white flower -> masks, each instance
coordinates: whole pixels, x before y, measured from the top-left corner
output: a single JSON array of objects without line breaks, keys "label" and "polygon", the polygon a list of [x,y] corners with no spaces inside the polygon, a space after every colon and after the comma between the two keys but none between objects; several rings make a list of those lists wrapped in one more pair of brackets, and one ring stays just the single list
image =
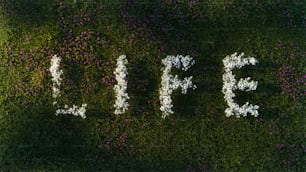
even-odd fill
[{"label": "white flower", "polygon": [[179,80],[177,75],[174,76],[170,74],[172,67],[173,66],[178,69],[182,69],[186,71],[195,63],[192,57],[188,56],[176,55],[178,56],[172,56],[168,55],[165,59],[162,60],[162,63],[165,67],[162,69],[163,73],[161,79],[161,86],[159,90],[160,94],[160,102],[161,106],[160,109],[162,112],[162,118],[166,118],[169,115],[174,113],[172,110],[173,104],[172,106],[172,101],[171,96],[172,92],[180,87],[182,88],[181,93],[186,94],[188,89],[191,88],[195,89],[196,87],[192,82],[192,76],[184,78],[183,80]]},{"label": "white flower", "polygon": [[228,57],[227,55],[223,60],[223,61],[225,72],[223,75],[223,85],[222,92],[224,93],[224,97],[229,107],[225,111],[226,117],[230,117],[230,116],[234,115],[238,118],[241,116],[247,116],[248,113],[253,116],[256,117],[258,116],[258,112],[259,106],[250,104],[247,102],[241,107],[236,103],[235,103],[233,98],[235,97],[234,90],[238,89],[243,91],[247,91],[256,90],[257,86],[257,81],[250,81],[250,77],[245,78],[241,78],[238,84],[232,71],[235,68],[240,68],[246,65],[250,64],[254,65],[259,62],[254,58],[253,57],[243,58],[244,54],[244,53],[239,54],[238,56],[236,52]]},{"label": "white flower", "polygon": [[71,114],[75,116],[81,116],[84,120],[86,117],[85,112],[86,114],[86,108],[87,104],[82,104],[82,107],[79,107],[75,105],[73,105],[73,107],[68,108],[68,105],[66,105],[65,104],[64,109],[57,109],[56,111],[56,115],[63,114]]},{"label": "white flower", "polygon": [[246,78],[241,78],[239,82],[238,83],[238,88],[243,91],[247,91],[256,90],[257,86],[257,83],[259,82],[255,81],[250,81],[250,77]]},{"label": "white flower", "polygon": [[115,105],[114,103],[115,110],[114,114],[121,114],[125,113],[126,110],[128,110],[129,105],[127,101],[129,98],[128,94],[126,92],[127,88],[127,84],[126,77],[128,73],[125,65],[129,63],[128,62],[125,55],[121,55],[117,60],[117,67],[114,72],[116,80],[117,80],[117,86],[116,84],[113,88],[115,92],[116,98]]},{"label": "white flower", "polygon": [[[53,93],[52,96],[54,100],[53,102],[53,106],[55,106],[57,103],[57,98],[60,97],[60,90],[61,80],[61,75],[63,74],[62,70],[59,70],[61,59],[61,58],[56,55],[54,55],[51,60],[51,66],[49,70],[50,70],[52,78],[53,85],[52,88]],[[56,115],[63,114],[72,114],[76,116],[81,116],[82,118],[86,118],[85,113],[87,104],[82,104],[82,107],[79,107],[75,105],[74,104],[72,108],[68,108],[68,105],[66,105],[65,104],[64,109],[57,109],[56,111]]]},{"label": "white flower", "polygon": [[[57,55],[54,55],[51,60],[51,66],[49,70],[50,70],[52,78],[53,85],[52,88],[53,92],[52,97],[55,99],[60,96],[60,93],[59,88],[61,84],[61,82],[59,82],[63,79],[61,79],[61,75],[63,74],[62,70],[59,70],[59,68],[61,60]],[[53,103],[54,105],[58,102],[54,101]]]}]

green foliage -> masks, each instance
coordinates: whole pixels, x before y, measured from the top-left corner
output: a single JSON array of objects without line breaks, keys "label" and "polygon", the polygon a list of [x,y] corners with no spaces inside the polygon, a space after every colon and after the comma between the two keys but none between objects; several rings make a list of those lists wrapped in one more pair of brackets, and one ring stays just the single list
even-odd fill
[{"label": "green foliage", "polygon": [[7,25],[8,21],[7,22],[8,18],[7,20],[6,15],[4,15],[1,6],[0,9],[0,47],[2,48],[4,44],[8,42],[10,31],[10,27]]},{"label": "green foliage", "polygon": [[[305,51],[305,4],[301,1],[246,2],[237,0],[227,1],[149,1],[85,1],[71,0],[67,1],[55,0],[40,1],[29,0],[25,1],[7,1],[0,9],[14,10],[14,13],[1,12],[0,23],[0,170],[9,171],[182,171],[305,171],[305,117],[304,113],[305,92],[300,98],[296,98],[282,85],[287,82],[293,83],[290,89],[302,90],[305,83]],[[254,67],[248,66],[234,72],[237,78],[250,77],[259,83],[256,91],[248,92],[236,92],[235,101],[241,104],[247,101],[260,106],[258,118],[226,118],[224,112],[226,105],[221,91],[223,67],[222,60],[225,56],[236,52],[242,52],[259,60],[259,64]],[[175,113],[164,120],[160,118],[158,90],[160,86],[161,68],[161,60],[169,54],[191,54],[197,63],[187,72],[172,70],[181,77],[194,75],[194,81],[198,88],[185,96],[176,91],[173,95]],[[56,108],[52,106],[51,80],[49,71],[50,59],[53,54],[57,54],[63,58],[61,65],[64,81],[61,87],[62,95],[59,101],[60,105],[88,103],[85,120],[68,115],[54,116]],[[120,116],[113,115],[114,92],[112,88],[115,83],[113,73],[116,60],[120,54],[126,54],[129,62],[128,71],[128,93],[131,98],[129,112]],[[289,76],[300,79],[298,84],[290,79],[283,81],[279,71],[290,65],[293,72]]]}]

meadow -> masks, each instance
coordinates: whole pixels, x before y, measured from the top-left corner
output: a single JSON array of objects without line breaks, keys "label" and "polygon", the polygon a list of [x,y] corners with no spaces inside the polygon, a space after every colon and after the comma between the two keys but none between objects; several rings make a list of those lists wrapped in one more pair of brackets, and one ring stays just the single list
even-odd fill
[{"label": "meadow", "polygon": [[[287,1],[283,0],[252,1],[240,0],[156,0],[150,1],[142,0],[0,0],[0,171],[249,171],[306,171],[306,130],[305,106],[306,62],[306,2],[302,0]],[[249,77],[258,82],[257,89],[249,92],[235,91],[235,101],[240,105],[247,101],[260,106],[258,117],[226,117],[225,110],[228,106],[222,94],[224,66],[222,60],[233,52],[243,53],[247,56],[255,57],[259,62],[256,66],[247,66],[233,71],[237,78]],[[193,81],[197,88],[185,95],[176,89],[172,96],[174,113],[163,119],[160,109],[159,89],[161,85],[162,69],[162,60],[168,55],[190,55],[196,62],[188,71],[173,69],[172,74],[177,74],[180,78],[193,76]],[[53,105],[51,74],[49,70],[51,58],[55,54],[62,58],[61,65],[63,72],[61,90],[61,96],[58,100],[58,105],[87,103],[86,115],[85,119],[71,115],[55,115],[56,109]],[[113,88],[116,83],[114,72],[117,58],[124,53],[128,61],[127,90],[130,98],[128,111],[119,115],[114,114],[115,93]]]}]

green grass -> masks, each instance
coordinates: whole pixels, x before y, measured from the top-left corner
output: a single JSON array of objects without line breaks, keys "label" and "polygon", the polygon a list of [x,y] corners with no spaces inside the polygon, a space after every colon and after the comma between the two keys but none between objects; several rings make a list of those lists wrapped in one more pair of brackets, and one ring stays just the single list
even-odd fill
[{"label": "green grass", "polygon": [[[137,2],[128,7],[130,16],[126,18],[119,14],[127,2],[117,1],[82,1],[65,1],[64,8],[60,9],[59,0],[39,1],[29,1],[8,2],[3,9],[13,7],[17,14],[13,15],[1,12],[0,20],[0,170],[8,171],[184,171],[193,169],[199,171],[305,171],[305,93],[305,82],[294,86],[296,93],[302,93],[301,98],[294,97],[283,88],[279,72],[287,65],[292,65],[292,78],[305,77],[305,5],[302,1],[277,3],[273,1],[256,4],[238,0],[229,2],[230,7],[225,7],[223,1],[208,1],[189,8],[187,2],[175,4],[163,2],[163,8],[159,8],[157,0],[150,4],[145,1]],[[254,56],[260,63],[254,67],[249,66],[234,71],[237,78],[249,76],[258,82],[258,90],[247,93],[238,91],[235,100],[241,104],[247,101],[260,106],[258,118],[248,117],[239,119],[225,117],[224,111],[227,106],[222,93],[223,57],[235,52],[244,52],[248,56]],[[169,54],[192,55],[197,63],[187,72],[172,70],[181,77],[193,75],[197,90],[189,90],[188,95],[182,95],[177,90],[173,95],[175,113],[164,120],[159,109],[159,91],[162,64],[161,60]],[[52,105],[51,75],[44,71],[49,68],[51,55],[59,53],[64,54],[62,66],[65,81],[61,87],[63,94],[58,102],[79,105],[86,102],[88,106],[85,120],[71,115],[55,116],[55,109]],[[129,112],[120,116],[114,116],[113,111],[114,95],[112,74],[116,60],[120,54],[126,54],[129,62],[128,69],[128,93],[131,98]],[[143,16],[147,16],[151,21],[146,25],[140,22],[135,29],[127,20],[131,17],[141,21]],[[76,57],[91,62],[101,61],[103,66],[93,66],[72,60]],[[87,13],[91,19],[78,26],[79,22],[84,19],[83,12]],[[86,43],[84,50],[73,46],[76,41],[78,45]],[[81,32],[91,32],[92,36],[88,40]],[[169,31],[164,32],[159,24],[167,26]],[[64,17],[65,24],[60,24],[60,17]],[[69,51],[64,48],[69,44],[73,50]],[[287,80],[291,83],[297,83],[296,79]],[[194,16],[199,12],[203,12],[201,17]],[[289,12],[289,16],[279,14]],[[75,15],[78,21],[72,21]],[[68,38],[70,29],[72,38]],[[151,18],[157,16],[156,21]]]}]

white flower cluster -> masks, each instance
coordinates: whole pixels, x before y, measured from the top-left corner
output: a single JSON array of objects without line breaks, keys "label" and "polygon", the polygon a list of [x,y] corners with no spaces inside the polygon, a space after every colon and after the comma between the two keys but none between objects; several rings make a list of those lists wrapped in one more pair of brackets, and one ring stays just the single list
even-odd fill
[{"label": "white flower cluster", "polygon": [[[50,70],[52,78],[53,85],[52,88],[53,93],[52,96],[54,100],[52,105],[56,105],[57,103],[57,98],[61,96],[60,94],[61,76],[63,73],[63,71],[59,69],[61,60],[61,58],[56,55],[54,55],[51,60],[51,66],[49,70]],[[63,114],[72,114],[76,116],[81,116],[82,118],[86,118],[85,113],[87,104],[82,104],[82,107],[79,107],[75,105],[74,104],[72,108],[68,108],[68,107],[66,104],[64,109],[57,109],[56,111],[56,115]]]},{"label": "white flower cluster", "polygon": [[53,92],[52,96],[55,100],[54,99],[53,105],[55,105],[57,103],[56,98],[60,96],[60,90],[59,88],[61,84],[61,76],[63,73],[63,71],[61,70],[59,70],[59,68],[61,60],[57,55],[54,55],[51,60],[51,66],[49,70],[50,70],[52,77],[53,86],[52,87]]},{"label": "white flower cluster", "polygon": [[169,114],[173,114],[172,107],[173,107],[172,102],[171,96],[172,92],[180,87],[181,87],[182,91],[181,89],[182,94],[186,94],[188,88],[193,88],[194,90],[197,86],[193,84],[192,80],[193,76],[187,77],[186,76],[183,80],[179,80],[177,75],[174,76],[170,74],[171,70],[173,66],[178,69],[183,69],[181,70],[187,71],[191,66],[195,64],[195,62],[192,57],[188,56],[176,55],[178,56],[172,56],[168,55],[165,59],[162,60],[162,63],[166,66],[162,69],[163,73],[161,79],[161,88],[159,89],[160,95],[160,102],[161,106],[160,109],[162,112],[162,118],[166,118]]},{"label": "white flower cluster", "polygon": [[86,108],[87,104],[82,104],[82,107],[79,107],[75,105],[72,105],[74,106],[69,108],[67,107],[69,106],[65,105],[64,109],[57,109],[56,111],[56,115],[63,114],[71,114],[75,116],[80,116],[85,119],[86,118],[85,114],[86,112]]},{"label": "white flower cluster", "polygon": [[126,77],[128,73],[127,70],[126,66],[128,63],[128,62],[125,55],[121,55],[117,60],[117,66],[114,72],[117,83],[113,88],[115,92],[116,98],[115,105],[114,103],[115,110],[114,114],[115,112],[116,115],[125,113],[126,110],[128,110],[129,105],[127,101],[129,98],[128,94],[126,92],[127,88],[127,84]]},{"label": "white flower cluster", "polygon": [[233,97],[234,99],[235,95],[233,91],[238,89],[243,91],[247,91],[256,90],[257,86],[257,81],[250,81],[250,77],[246,78],[241,78],[238,84],[232,71],[235,68],[240,68],[246,65],[254,65],[259,62],[254,58],[252,57],[243,58],[244,54],[245,53],[241,53],[239,56],[237,53],[227,56],[223,59],[223,61],[225,72],[223,75],[223,86],[222,91],[224,95],[224,97],[229,107],[225,111],[227,118],[235,114],[238,119],[241,115],[245,117],[248,113],[252,116],[256,117],[258,116],[258,112],[259,106],[250,104],[247,102],[241,107],[236,103],[235,103]]}]

